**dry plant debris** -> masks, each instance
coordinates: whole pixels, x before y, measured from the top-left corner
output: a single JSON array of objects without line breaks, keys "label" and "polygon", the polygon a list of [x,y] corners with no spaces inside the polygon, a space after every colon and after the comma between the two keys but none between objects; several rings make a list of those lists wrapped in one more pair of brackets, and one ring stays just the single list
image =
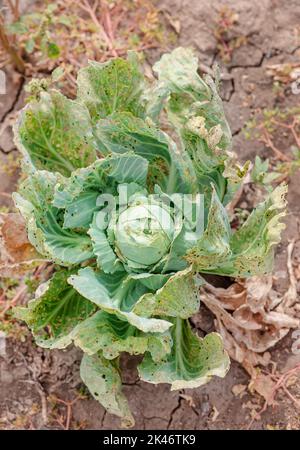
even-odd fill
[{"label": "dry plant debris", "polygon": [[234,30],[234,26],[238,23],[239,19],[238,13],[227,6],[224,6],[219,10],[215,25],[214,31],[214,35],[216,39],[218,52],[221,59],[224,63],[228,63],[231,61],[234,50],[246,44],[247,40],[247,37],[242,35],[236,35]]},{"label": "dry plant debris", "polygon": [[[287,268],[290,284],[288,289],[283,296],[275,290],[272,276],[256,277],[237,281],[228,288],[217,288],[208,284],[202,287],[202,301],[214,315],[216,328],[223,337],[225,347],[231,358],[239,362],[249,374],[251,378],[249,386],[250,391],[256,392],[266,399],[268,405],[273,404],[277,383],[279,379],[277,374],[270,374],[259,369],[258,366],[266,366],[271,362],[269,350],[283,338],[292,329],[300,327],[297,290],[297,282],[292,263],[292,255],[295,242],[288,244]],[[236,387],[234,392],[237,396],[241,391]]]},{"label": "dry plant debris", "polygon": [[25,223],[20,214],[14,213],[0,214],[0,277],[13,277],[25,272],[45,262],[45,260],[36,252],[34,248],[29,242],[27,236]]},{"label": "dry plant debris", "polygon": [[268,148],[272,151],[272,168],[280,175],[276,179],[276,183],[282,182],[299,169],[300,165],[300,107],[294,107],[281,110],[279,108],[269,109],[262,111],[257,111],[254,118],[248,122],[244,130],[245,137],[248,139],[255,139],[260,141]]},{"label": "dry plant debris", "polygon": [[272,77],[274,81],[280,82],[284,84],[287,84],[292,82],[296,80],[300,77],[300,63],[278,63],[280,64],[276,64],[268,65],[266,67],[266,74],[271,77]]},{"label": "dry plant debris", "polygon": [[47,0],[35,6],[34,11],[21,15],[18,2],[6,1],[5,17],[1,13],[0,20],[0,42],[2,37],[2,46],[0,50],[0,67],[6,66],[9,60],[13,62],[18,71],[30,77],[37,77],[50,74],[57,67],[64,71],[64,75],[60,81],[60,87],[69,95],[74,96],[76,85],[75,75],[80,67],[87,64],[88,59],[103,62],[112,57],[123,56],[130,50],[141,51],[158,47],[163,49],[176,38],[175,34],[164,26],[165,22],[171,23],[178,28],[178,23],[170,17],[167,20],[151,0],[100,0],[80,0],[75,2],[71,0],[58,0],[54,3]]}]

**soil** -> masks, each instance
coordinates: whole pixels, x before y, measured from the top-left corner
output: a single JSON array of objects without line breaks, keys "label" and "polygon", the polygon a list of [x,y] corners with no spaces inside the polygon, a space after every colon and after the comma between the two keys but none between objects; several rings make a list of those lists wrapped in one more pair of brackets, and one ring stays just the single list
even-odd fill
[{"label": "soil", "polygon": [[[257,154],[264,157],[273,155],[260,141],[246,140],[242,128],[258,109],[294,106],[299,105],[300,95],[294,95],[288,83],[284,88],[283,94],[279,96],[274,89],[273,81],[266,73],[266,66],[277,63],[300,62],[300,0],[285,2],[278,0],[229,0],[225,1],[181,0],[160,0],[159,7],[174,18],[180,20],[181,28],[177,43],[184,46],[191,45],[196,49],[201,63],[209,67],[215,62],[219,62],[223,76],[222,95],[227,115],[233,134],[233,145],[241,160],[254,159]],[[78,389],[83,390],[79,375],[80,351],[74,348],[64,351],[47,351],[36,347],[29,334],[22,329],[22,339],[6,339],[6,350],[0,344],[0,428],[67,428],[67,407],[65,403],[76,399],[72,406],[71,428],[104,429],[116,429],[120,427],[119,419],[106,413],[103,408],[85,392],[85,398],[78,398]],[[135,429],[246,429],[251,421],[251,411],[259,410],[263,403],[262,399],[252,395],[247,391],[242,395],[234,395],[232,388],[237,385],[247,385],[249,381],[248,375],[237,363],[232,362],[230,371],[224,379],[215,378],[208,384],[198,389],[170,392],[168,385],[155,386],[138,381],[135,368],[137,359],[125,356],[122,361],[124,368],[124,390],[136,421]],[[284,290],[288,285],[286,270],[286,246],[290,239],[299,239],[300,187],[297,173],[291,176],[289,184],[289,213],[282,243],[277,250],[275,273],[280,289]],[[281,428],[286,429],[300,428],[299,414],[293,402],[281,392],[276,397],[277,403],[251,424],[253,429]],[[226,6],[238,13],[238,19],[230,33],[230,39],[245,37],[242,44],[232,52],[231,60],[225,64],[220,58],[220,51],[215,34],[218,11]],[[7,170],[8,166],[17,156],[8,127],[1,139],[0,193],[14,191],[18,176],[17,170]],[[24,80],[8,67],[7,72],[7,94],[0,97],[0,118],[2,122],[22,105]],[[300,363],[300,357],[291,353],[291,337],[287,336],[272,352],[272,360],[276,362],[280,370]],[[152,50],[146,54],[150,64],[159,57],[160,52]],[[10,198],[4,195],[0,199],[1,205],[10,205]],[[206,310],[204,320],[213,326],[213,319]],[[292,387],[294,395],[300,394],[299,382]]]}]

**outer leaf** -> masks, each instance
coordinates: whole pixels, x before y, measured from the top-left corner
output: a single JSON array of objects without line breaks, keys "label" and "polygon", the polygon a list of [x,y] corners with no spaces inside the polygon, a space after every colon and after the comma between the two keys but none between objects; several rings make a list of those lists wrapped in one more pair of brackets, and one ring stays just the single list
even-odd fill
[{"label": "outer leaf", "polygon": [[226,211],[219,199],[219,198],[214,189],[211,198],[211,203],[208,218],[207,226],[203,235],[195,247],[188,251],[187,255],[187,260],[190,262],[195,263],[197,270],[201,272],[203,270],[220,265],[223,261],[231,255],[230,242],[231,234],[231,230]]},{"label": "outer leaf", "polygon": [[285,216],[286,212],[281,210],[285,209],[286,205],[286,201],[287,185],[280,185],[268,196],[266,200],[257,206],[252,212],[245,223],[232,236],[230,244],[233,255],[218,268],[218,273],[224,273],[233,276],[247,276],[260,275],[271,272],[273,268],[274,254],[274,246],[280,242],[280,235],[285,226],[280,220]]},{"label": "outer leaf", "polygon": [[169,90],[167,86],[166,86],[164,82],[158,82],[153,85],[147,86],[143,94],[143,99],[145,103],[146,110],[145,113],[145,117],[151,119],[155,124],[159,123],[160,114],[163,109],[165,101],[169,95]]},{"label": "outer leaf", "polygon": [[90,355],[102,351],[103,355],[106,359],[113,359],[119,356],[120,352],[126,352],[137,355],[150,351],[152,358],[156,361],[162,360],[169,351],[170,353],[172,340],[169,333],[159,334],[142,333],[127,322],[119,319],[113,315],[103,311],[99,311],[78,325],[72,334],[75,345],[79,346],[84,352]]},{"label": "outer leaf", "polygon": [[223,347],[222,340],[219,334],[215,333],[208,334],[205,338],[201,339],[193,333],[188,322],[178,318],[172,319],[174,326],[171,330],[172,337],[174,342],[171,354],[167,356],[166,362],[154,363],[149,354],[147,354],[138,368],[141,379],[154,384],[161,383],[171,383],[171,390],[199,387],[208,382],[214,375],[224,377],[229,369],[229,358]]},{"label": "outer leaf", "polygon": [[189,317],[198,312],[200,303],[198,289],[199,284],[196,281],[194,272],[191,266],[185,270],[177,273],[169,278],[169,280],[158,290],[154,294],[148,293],[143,295],[132,310],[138,315],[145,316],[163,316],[180,317],[184,319]]},{"label": "outer leaf", "polygon": [[108,412],[122,418],[122,426],[126,427],[130,427],[134,425],[134,420],[130,412],[127,401],[121,390],[122,384],[119,374],[117,363],[106,360],[100,353],[95,355],[91,356],[85,354],[81,362],[80,373],[82,379],[87,386],[94,398],[100,402]]},{"label": "outer leaf", "polygon": [[[186,125],[190,120],[195,121],[194,128],[197,134],[204,132],[203,140],[207,141],[208,148],[213,148],[219,145],[225,149],[230,145],[231,139],[231,135],[229,127],[224,114],[222,103],[212,79],[208,76],[203,79],[198,75],[198,60],[190,49],[178,48],[171,53],[163,55],[160,61],[155,64],[153,68],[158,75],[159,81],[169,91],[170,97],[167,107],[170,119],[175,124]],[[207,122],[208,130],[208,136],[206,137],[204,122]],[[212,162],[219,156],[211,152]],[[203,118],[200,124],[196,118],[198,114]],[[219,155],[221,159],[225,156]]]},{"label": "outer leaf", "polygon": [[141,283],[147,288],[151,291],[156,291],[161,288],[172,275],[172,274],[149,273],[144,272],[137,274],[130,274],[130,278],[137,280]]},{"label": "outer leaf", "polygon": [[152,185],[159,184],[164,191],[169,193],[178,192],[183,192],[191,193],[196,192],[197,188],[196,177],[192,163],[186,154],[182,154],[177,148],[175,143],[164,133],[158,130],[148,123],[128,113],[116,113],[105,119],[98,121],[95,132],[100,150],[103,154],[116,153],[124,153],[132,150],[137,154],[142,156],[150,162],[148,180]]},{"label": "outer leaf", "polygon": [[216,85],[208,75],[203,80],[198,74],[198,61],[190,49],[177,48],[172,53],[164,55],[159,62],[154,65],[154,69],[158,74],[160,89],[168,99],[167,104],[168,117],[180,135],[183,147],[193,162],[201,191],[210,194],[212,182],[214,184],[221,201],[226,193],[226,180],[222,174],[224,170],[224,162],[228,157],[227,152],[231,145],[231,134],[223,109],[222,102],[219,96]]},{"label": "outer leaf", "polygon": [[80,70],[78,76],[78,100],[85,103],[91,114],[93,121],[97,121],[99,118],[103,118],[115,112],[121,112],[125,111],[130,112],[137,116],[143,115],[143,108],[140,101],[144,83],[144,78],[139,69],[137,60],[132,53],[127,60],[117,58],[104,63],[90,62],[88,66]]},{"label": "outer leaf", "polygon": [[113,275],[108,275],[102,272],[95,272],[90,268],[84,268],[79,271],[78,275],[74,275],[69,278],[69,283],[82,295],[93,302],[103,310],[111,314],[115,314],[119,318],[127,321],[137,328],[145,332],[165,332],[171,326],[170,322],[164,320],[140,317],[131,310],[141,295],[145,293],[146,289],[142,284],[128,278],[125,273],[120,272]]},{"label": "outer leaf", "polygon": [[77,264],[92,257],[90,238],[85,234],[64,229],[61,224],[60,211],[52,205],[54,190],[58,177],[50,172],[42,171],[34,172],[24,181],[19,190],[20,193],[15,193],[13,197],[17,207],[26,221],[29,240],[36,249],[43,255],[62,265],[68,265]]},{"label": "outer leaf", "polygon": [[14,128],[15,140],[16,145],[25,157],[29,158],[38,169],[45,169],[53,171],[57,171],[65,175],[69,175],[74,169],[88,165],[96,158],[96,146],[92,131],[89,113],[85,106],[66,98],[58,92],[53,90],[49,92],[43,92],[39,101],[32,102],[22,110],[19,119]]},{"label": "outer leaf", "polygon": [[70,333],[79,323],[91,315],[96,309],[95,305],[78,294],[79,293],[66,282],[68,278],[73,272],[66,270],[62,270],[55,273],[50,281],[40,287],[36,294],[36,298],[29,302],[28,306],[15,308],[14,313],[17,318],[24,320],[31,329],[35,337],[36,342],[41,346],[47,348],[63,348],[70,344],[72,340]]},{"label": "outer leaf", "polygon": [[[168,54],[164,54],[159,61],[154,64],[153,69],[158,75],[160,81],[166,85],[170,92],[175,92],[186,91],[190,96],[200,100],[204,100],[210,97],[210,91],[206,84],[199,76],[197,72],[198,70],[198,60],[191,49],[187,49],[180,47]],[[203,97],[199,98],[200,94]]]},{"label": "outer leaf", "polygon": [[146,185],[147,174],[148,170],[148,163],[146,159],[134,154],[133,152],[129,152],[121,156],[121,155],[116,156],[116,155],[111,156],[111,170],[110,177],[120,184],[125,183],[135,182],[142,186]]},{"label": "outer leaf", "polygon": [[210,213],[211,222],[209,221],[206,231],[208,239],[211,235],[211,249],[220,249],[220,255],[206,247],[204,240],[200,240],[197,246],[190,251],[187,256],[187,260],[195,265],[195,269],[204,272],[238,277],[239,276],[261,275],[272,271],[274,252],[274,247],[280,240],[280,233],[286,226],[279,221],[283,218],[286,212],[279,212],[286,207],[285,197],[287,190],[287,185],[280,185],[269,196],[266,200],[255,208],[245,223],[234,233],[223,232],[220,227],[219,234],[210,231],[210,223],[217,223],[217,218],[220,213],[220,204],[215,211],[212,209]]}]

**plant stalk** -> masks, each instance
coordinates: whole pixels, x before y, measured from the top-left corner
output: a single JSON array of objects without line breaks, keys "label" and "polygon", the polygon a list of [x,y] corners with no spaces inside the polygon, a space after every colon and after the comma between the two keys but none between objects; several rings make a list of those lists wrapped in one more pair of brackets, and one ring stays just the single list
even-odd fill
[{"label": "plant stalk", "polygon": [[9,39],[5,30],[4,24],[4,20],[2,14],[0,14],[0,43],[3,47],[4,49],[10,57],[12,62],[16,68],[21,74],[25,74],[25,64],[21,56],[18,51],[14,48],[14,46],[10,44]]}]

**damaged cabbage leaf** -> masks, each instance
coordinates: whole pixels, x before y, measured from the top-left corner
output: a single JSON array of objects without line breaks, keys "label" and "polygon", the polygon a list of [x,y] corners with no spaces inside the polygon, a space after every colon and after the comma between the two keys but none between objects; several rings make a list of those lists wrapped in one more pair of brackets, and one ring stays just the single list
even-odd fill
[{"label": "damaged cabbage leaf", "polygon": [[171,350],[172,340],[169,332],[161,333],[143,333],[125,321],[118,319],[115,315],[102,311],[98,311],[93,315],[85,320],[76,327],[72,333],[72,338],[76,346],[80,347],[86,354],[93,355],[101,350],[105,359],[114,359],[119,356],[121,352],[126,352],[134,355],[143,354],[147,351],[151,353],[153,360],[158,361],[162,360],[165,356]]},{"label": "damaged cabbage leaf", "polygon": [[196,281],[193,269],[191,266],[189,268],[177,273],[169,278],[169,280],[159,289],[154,293],[148,293],[143,295],[136,304],[133,310],[136,314],[144,316],[167,316],[185,318],[190,317],[198,311],[200,303],[198,289],[200,285],[200,280]]},{"label": "damaged cabbage leaf", "polygon": [[40,286],[36,294],[36,298],[30,301],[27,307],[21,307],[15,308],[14,313],[17,318],[25,321],[32,331],[38,345],[47,348],[63,348],[70,344],[72,340],[70,333],[80,322],[84,320],[96,311],[96,306],[91,302],[82,296],[71,286],[67,282],[68,277],[74,272],[66,270],[62,270],[55,273],[51,279],[45,284]]},{"label": "damaged cabbage leaf", "polygon": [[24,156],[31,161],[39,169],[46,169],[52,171],[57,171],[64,175],[68,176],[77,168],[84,167],[92,162],[96,159],[96,144],[93,135],[90,116],[87,108],[83,105],[67,98],[57,91],[53,90],[49,92],[42,92],[39,100],[35,100],[27,105],[21,112],[14,128],[15,138],[15,143]]},{"label": "damaged cabbage leaf", "polygon": [[84,268],[79,271],[78,275],[74,275],[70,277],[69,282],[80,294],[94,303],[103,310],[115,315],[119,318],[127,321],[134,326],[145,332],[165,332],[172,325],[166,320],[147,318],[141,317],[131,311],[133,306],[147,289],[142,284],[130,279],[124,272],[120,272],[112,276],[101,272],[95,272],[90,268]]},{"label": "damaged cabbage leaf", "polygon": [[[105,202],[112,202],[110,195],[118,195],[118,185],[124,182],[130,183],[134,181],[145,187],[148,170],[148,164],[147,160],[130,152],[124,154],[111,156],[104,159],[98,160],[88,167],[74,171],[70,177],[62,180],[59,184],[56,185],[53,201],[53,205],[61,209],[65,209],[64,216],[64,228],[89,228],[95,212],[99,211],[105,204]],[[114,203],[108,206],[114,206]]]},{"label": "damaged cabbage leaf", "polygon": [[198,191],[197,179],[192,162],[186,153],[179,151],[174,141],[163,132],[157,129],[150,123],[146,122],[140,118],[135,117],[129,113],[115,113],[102,120],[99,120],[96,126],[95,133],[100,151],[105,155],[111,152],[116,153],[123,153],[132,151],[148,160],[150,165],[148,179],[150,185],[158,184],[164,192],[169,193],[177,192],[188,193],[194,193]]},{"label": "damaged cabbage leaf", "polygon": [[15,317],[26,322],[33,334],[38,345],[45,348],[64,348],[73,343],[91,356],[101,350],[105,358],[114,359],[125,351],[132,354],[143,354],[148,350],[155,361],[160,361],[170,352],[172,343],[170,333],[143,333],[125,321],[118,319],[115,315],[109,314],[102,310],[98,310],[95,304],[79,294],[66,280],[76,272],[68,270],[60,270],[54,274],[50,280],[39,288],[34,299],[30,301],[27,307],[17,307],[14,311]]},{"label": "damaged cabbage leaf", "polygon": [[81,378],[88,388],[94,398],[102,404],[109,413],[114,414],[122,419],[122,425],[127,428],[134,425],[134,420],[131,413],[126,399],[122,391],[122,384],[119,372],[117,361],[111,361],[106,359],[99,353],[91,356],[84,354],[81,364],[80,371]]},{"label": "damaged cabbage leaf", "polygon": [[[78,274],[70,277],[69,281],[78,292],[86,298],[97,304],[101,309],[114,314],[121,319],[125,320],[142,331],[147,332],[163,332],[169,329],[171,325],[169,321],[169,317],[178,317],[187,318],[196,313],[199,307],[199,299],[198,288],[200,283],[195,280],[194,273],[191,268],[188,269],[169,277],[167,281],[163,278],[154,281],[155,276],[148,274],[141,274],[138,276],[130,276],[123,272],[114,274],[114,278],[110,275],[99,272],[95,272],[89,268],[85,268],[80,270]],[[167,321],[159,319],[151,319],[152,316],[166,316]],[[156,292],[149,292],[149,287],[155,288]],[[152,279],[152,284],[148,278]]]},{"label": "damaged cabbage leaf", "polygon": [[204,234],[195,247],[188,251],[187,259],[195,268],[201,272],[240,277],[266,274],[272,270],[274,255],[274,247],[280,240],[280,236],[285,224],[280,221],[285,215],[287,185],[283,184],[276,188],[266,199],[254,209],[244,224],[235,233],[230,229],[229,222],[224,207],[217,201],[217,197],[213,195],[207,227]]},{"label": "damaged cabbage leaf", "polygon": [[16,205],[26,222],[29,240],[39,253],[59,264],[67,266],[77,264],[90,258],[93,256],[90,237],[81,232],[64,229],[60,210],[52,205],[56,183],[59,181],[60,177],[50,172],[44,171],[34,171],[24,181],[21,185],[18,193],[14,193],[13,197]]},{"label": "damaged cabbage leaf", "polygon": [[192,332],[188,321],[177,318],[172,320],[174,326],[170,329],[173,340],[172,352],[167,356],[165,361],[159,362],[152,361],[151,355],[147,354],[138,368],[141,379],[151,383],[170,383],[173,390],[198,387],[208,382],[211,377],[215,375],[221,377],[225,376],[229,368],[229,358],[223,347],[221,336],[216,333],[210,333],[202,339]]},{"label": "damaged cabbage leaf", "polygon": [[188,251],[187,255],[187,259],[195,265],[200,272],[202,267],[204,269],[218,265],[229,256],[231,255],[230,243],[231,231],[230,225],[227,213],[214,189],[213,190],[206,229],[202,237],[200,238],[195,247]]},{"label": "damaged cabbage leaf", "polygon": [[95,61],[90,61],[88,66],[79,71],[77,80],[78,88],[77,100],[85,104],[89,110],[92,118],[94,122],[115,112],[130,112],[138,117],[144,115],[144,108],[141,101],[141,98],[144,86],[144,78],[140,70],[136,55],[130,52],[127,60],[119,58],[113,59],[104,63],[100,63]]},{"label": "damaged cabbage leaf", "polygon": [[[160,95],[157,99],[159,104],[164,107],[163,96],[166,101],[166,108],[169,120],[180,135],[182,151],[187,153],[193,163],[201,192],[206,194],[209,202],[212,182],[221,201],[228,202],[240,184],[248,169],[248,162],[243,168],[233,162],[230,152],[231,146],[231,132],[225,116],[221,98],[218,92],[218,76],[216,72],[216,84],[208,74],[202,79],[198,74],[198,61],[191,49],[177,48],[172,53],[163,55],[160,61],[152,67],[158,76],[158,88]],[[230,176],[224,172],[226,166],[231,168]],[[160,108],[151,106],[157,112]]]}]

